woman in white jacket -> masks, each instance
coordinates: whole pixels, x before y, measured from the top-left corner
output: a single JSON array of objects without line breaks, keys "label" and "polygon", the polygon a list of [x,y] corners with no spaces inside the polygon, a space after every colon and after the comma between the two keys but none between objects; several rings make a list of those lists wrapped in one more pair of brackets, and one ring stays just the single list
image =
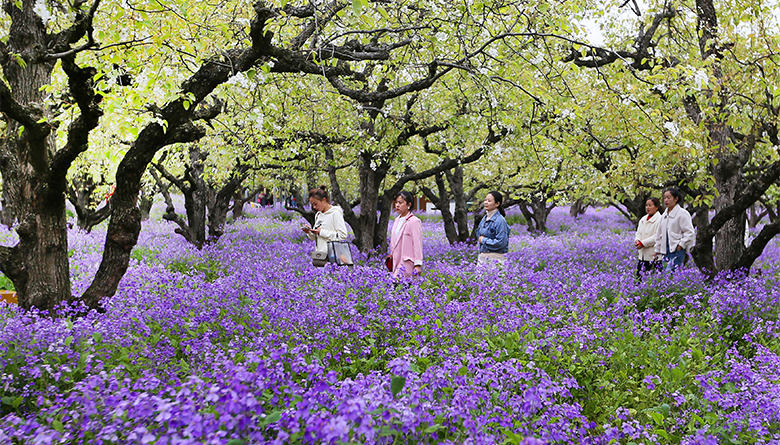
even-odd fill
[{"label": "woman in white jacket", "polygon": [[635,237],[634,245],[638,252],[638,260],[636,273],[638,279],[644,274],[655,270],[659,270],[659,262],[654,259],[654,249],[658,223],[661,218],[659,211],[660,207],[660,199],[653,197],[647,200],[645,209],[647,214],[640,219]]},{"label": "woman in white jacket", "polygon": [[670,188],[664,192],[663,197],[666,210],[658,225],[655,243],[655,258],[657,259],[659,254],[663,256],[666,271],[673,271],[682,266],[687,250],[691,249],[695,242],[695,234],[690,213],[681,206],[681,194],[678,189]]},{"label": "woman in white jacket", "polygon": [[301,228],[309,238],[316,241],[315,250],[321,252],[327,252],[328,248],[328,241],[339,241],[344,240],[347,236],[347,230],[343,215],[342,208],[330,204],[326,186],[322,185],[320,188],[312,189],[309,193],[309,201],[313,210],[317,211],[313,228],[306,225]]}]

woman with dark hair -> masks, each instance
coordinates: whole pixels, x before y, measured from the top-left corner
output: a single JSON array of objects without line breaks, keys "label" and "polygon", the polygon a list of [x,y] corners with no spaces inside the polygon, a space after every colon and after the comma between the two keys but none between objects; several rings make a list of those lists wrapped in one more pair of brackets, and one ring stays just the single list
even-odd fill
[{"label": "woman with dark hair", "polygon": [[695,240],[695,234],[690,213],[681,206],[681,192],[675,188],[669,188],[662,194],[666,210],[658,225],[655,241],[655,252],[654,259],[657,259],[659,254],[663,255],[666,271],[674,271],[682,266],[686,255],[686,251],[693,247]]},{"label": "woman with dark hair", "polygon": [[316,240],[315,251],[328,253],[328,241],[339,241],[344,240],[347,236],[347,229],[343,216],[343,212],[341,208],[330,204],[326,185],[319,188],[310,190],[308,197],[309,201],[313,210],[317,211],[313,228],[303,224],[301,228],[311,240]]},{"label": "woman with dark hair", "polygon": [[411,211],[413,198],[410,192],[402,191],[396,195],[394,205],[399,215],[394,221],[391,231],[391,238],[390,247],[392,263],[389,267],[392,271],[394,277],[404,276],[408,277],[422,272],[423,257],[422,246],[422,222]]},{"label": "woman with dark hair", "polygon": [[477,239],[479,247],[478,264],[483,264],[496,263],[503,265],[505,258],[505,253],[508,252],[508,241],[510,229],[505,219],[505,211],[500,207],[503,202],[503,197],[501,193],[497,191],[491,191],[486,196],[483,203],[486,213],[480,222],[476,232]]},{"label": "woman with dark hair", "polygon": [[658,224],[661,218],[659,211],[660,207],[660,199],[653,197],[646,200],[646,216],[640,219],[635,237],[634,245],[638,252],[638,260],[636,272],[638,279],[644,273],[659,269],[659,262],[653,258],[655,254],[654,249]]}]

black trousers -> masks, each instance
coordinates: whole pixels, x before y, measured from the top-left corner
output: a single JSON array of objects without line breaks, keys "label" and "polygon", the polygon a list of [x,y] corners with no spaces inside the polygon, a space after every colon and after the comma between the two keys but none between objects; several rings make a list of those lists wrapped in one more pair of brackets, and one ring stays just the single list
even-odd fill
[{"label": "black trousers", "polygon": [[657,260],[651,261],[639,260],[637,264],[636,276],[641,279],[642,275],[662,270],[662,262]]}]

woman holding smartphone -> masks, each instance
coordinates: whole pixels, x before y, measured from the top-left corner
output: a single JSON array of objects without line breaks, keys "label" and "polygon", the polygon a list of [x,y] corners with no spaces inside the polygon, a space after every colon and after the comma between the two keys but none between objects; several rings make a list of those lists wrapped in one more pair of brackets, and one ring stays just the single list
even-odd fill
[{"label": "woman holding smartphone", "polygon": [[315,251],[327,253],[328,249],[328,241],[339,241],[344,240],[347,236],[347,230],[343,215],[342,209],[338,206],[334,206],[330,204],[326,186],[323,185],[316,189],[312,189],[309,193],[309,201],[313,210],[317,211],[315,217],[314,228],[307,225],[302,226],[302,229],[311,240],[315,240]]}]

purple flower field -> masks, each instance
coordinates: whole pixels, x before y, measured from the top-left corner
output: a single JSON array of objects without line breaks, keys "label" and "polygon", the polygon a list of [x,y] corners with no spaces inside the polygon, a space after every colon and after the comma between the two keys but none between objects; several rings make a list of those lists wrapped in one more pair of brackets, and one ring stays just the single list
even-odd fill
[{"label": "purple flower field", "polygon": [[[53,320],[0,304],[0,361],[1,367],[0,444],[230,444],[298,443],[591,444],[709,444],[780,443],[779,243],[770,244],[748,280],[706,283],[692,265],[675,275],[654,275],[638,283],[634,278],[633,227],[614,211],[592,209],[575,221],[564,208],[552,211],[549,235],[531,236],[511,211],[512,235],[505,269],[475,269],[476,252],[473,246],[449,247],[437,216],[423,214],[426,264],[424,276],[395,284],[378,259],[356,253],[355,268],[310,267],[311,244],[283,211],[251,209],[248,217],[228,225],[224,238],[200,251],[187,245],[168,222],[146,222],[129,268],[116,296],[105,301],[106,313]],[[74,294],[85,289],[98,266],[105,232],[99,228],[91,234],[70,233]],[[1,232],[2,243],[13,244],[13,234]]]}]

